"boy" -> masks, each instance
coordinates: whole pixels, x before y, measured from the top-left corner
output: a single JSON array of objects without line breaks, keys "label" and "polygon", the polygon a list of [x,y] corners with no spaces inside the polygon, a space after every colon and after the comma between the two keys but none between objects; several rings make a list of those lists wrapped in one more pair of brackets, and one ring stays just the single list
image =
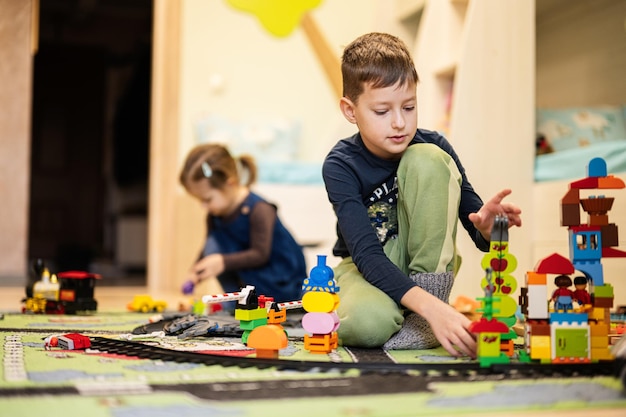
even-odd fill
[{"label": "boy", "polygon": [[476,343],[468,328],[470,321],[446,303],[460,262],[455,248],[457,216],[480,250],[487,251],[493,219],[498,214],[508,215],[509,225],[521,226],[521,209],[501,201],[512,191],[504,189],[484,205],[468,181],[463,168],[451,145],[438,133],[417,128],[417,105],[416,90],[418,76],[407,48],[398,38],[382,33],[371,33],[359,37],[345,48],[342,58],[343,97],[340,101],[340,108],[345,118],[358,127],[358,133],[337,143],[326,157],[323,166],[323,176],[328,196],[338,219],[338,239],[332,253],[343,258],[334,271],[340,290],[341,301],[337,311],[341,322],[338,333],[343,346],[382,347],[386,349],[423,349],[442,345],[450,354],[475,356]]}]

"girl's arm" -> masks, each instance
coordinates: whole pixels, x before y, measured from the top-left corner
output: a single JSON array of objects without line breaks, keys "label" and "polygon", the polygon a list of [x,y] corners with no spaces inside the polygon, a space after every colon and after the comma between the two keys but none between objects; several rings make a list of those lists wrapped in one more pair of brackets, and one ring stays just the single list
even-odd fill
[{"label": "girl's arm", "polygon": [[269,261],[271,253],[274,228],[276,223],[277,215],[276,208],[272,205],[266,202],[261,201],[254,205],[250,214],[250,229],[249,233],[250,245],[249,249],[223,255],[224,259],[224,270],[232,270],[254,268],[259,267],[265,264]]},{"label": "girl's arm", "polygon": [[[267,263],[270,258],[272,246],[273,232],[277,214],[275,207],[266,202],[258,202],[252,209],[249,218],[250,222],[249,239],[250,244],[249,248],[237,252],[227,253],[215,253],[205,256],[194,265],[191,272],[192,278],[189,280],[195,284],[210,278],[215,277],[225,271],[232,271],[255,268],[262,266]],[[193,291],[193,285],[185,283],[187,287],[183,287],[183,292]]]}]

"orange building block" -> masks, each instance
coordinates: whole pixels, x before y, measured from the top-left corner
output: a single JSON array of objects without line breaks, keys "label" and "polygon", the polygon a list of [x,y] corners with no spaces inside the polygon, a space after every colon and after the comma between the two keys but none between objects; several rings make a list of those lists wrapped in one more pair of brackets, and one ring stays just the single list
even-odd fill
[{"label": "orange building block", "polygon": [[267,325],[258,327],[251,331],[247,340],[247,346],[256,349],[256,356],[259,358],[277,359],[279,355],[279,350],[288,347],[288,341],[287,334],[281,325]]},{"label": "orange building block", "polygon": [[526,285],[547,285],[547,274],[530,271],[526,272]]},{"label": "orange building block", "polygon": [[327,334],[319,335],[321,334],[307,335],[304,336],[304,348],[312,353],[329,353],[338,347],[338,338],[336,332],[332,332],[331,334]]}]

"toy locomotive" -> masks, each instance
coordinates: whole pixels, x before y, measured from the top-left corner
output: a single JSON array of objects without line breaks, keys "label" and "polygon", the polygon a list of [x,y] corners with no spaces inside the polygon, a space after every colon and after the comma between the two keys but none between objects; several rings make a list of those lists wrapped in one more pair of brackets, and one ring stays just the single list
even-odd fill
[{"label": "toy locomotive", "polygon": [[33,269],[35,274],[33,281],[26,286],[26,297],[23,301],[22,313],[61,314],[91,313],[97,311],[97,302],[94,298],[94,292],[96,280],[101,278],[101,275],[82,271],[68,271],[51,274],[48,268],[44,266],[42,260],[36,260]]}]

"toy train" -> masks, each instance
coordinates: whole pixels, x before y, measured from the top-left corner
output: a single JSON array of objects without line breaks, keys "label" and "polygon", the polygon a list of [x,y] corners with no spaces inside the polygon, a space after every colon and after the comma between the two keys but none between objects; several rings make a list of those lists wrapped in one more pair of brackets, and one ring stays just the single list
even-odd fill
[{"label": "toy train", "polygon": [[47,268],[43,267],[41,262],[37,261],[35,271],[40,273],[40,280],[28,285],[26,289],[26,297],[23,301],[22,313],[61,314],[91,313],[97,311],[97,302],[94,298],[94,292],[96,280],[100,279],[101,275],[82,271],[68,271],[51,274]]}]

